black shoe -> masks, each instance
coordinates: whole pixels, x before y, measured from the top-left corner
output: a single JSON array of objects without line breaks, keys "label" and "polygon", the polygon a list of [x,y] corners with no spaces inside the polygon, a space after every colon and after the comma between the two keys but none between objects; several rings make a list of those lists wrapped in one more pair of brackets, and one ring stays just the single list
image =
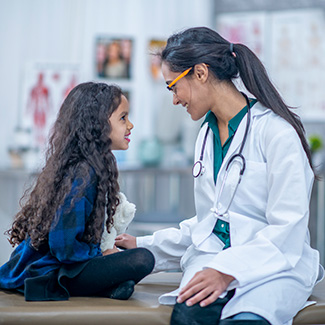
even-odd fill
[{"label": "black shoe", "polygon": [[119,285],[115,288],[112,289],[107,296],[108,298],[122,300],[126,300],[130,298],[134,291],[135,282],[133,280],[129,280],[129,281],[124,282]]}]

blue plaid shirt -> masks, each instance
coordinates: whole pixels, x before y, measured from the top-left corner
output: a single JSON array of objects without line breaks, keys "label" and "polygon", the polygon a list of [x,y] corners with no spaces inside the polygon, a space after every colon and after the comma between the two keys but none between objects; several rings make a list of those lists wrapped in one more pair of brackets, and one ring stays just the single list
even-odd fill
[{"label": "blue plaid shirt", "polygon": [[[69,194],[66,198],[62,207],[58,209],[55,220],[52,224],[48,238],[48,244],[36,251],[30,244],[30,239],[26,239],[15,249],[7,263],[0,267],[0,288],[5,289],[14,289],[22,287],[25,279],[47,274],[51,271],[59,268],[63,264],[69,264],[88,261],[94,257],[102,255],[99,244],[85,243],[82,239],[85,229],[86,223],[93,209],[97,192],[97,178],[94,171],[90,170],[90,180],[83,192],[79,194],[79,186],[83,179],[77,178],[73,181],[72,188]],[[74,204],[70,207],[71,200],[76,197]]]}]

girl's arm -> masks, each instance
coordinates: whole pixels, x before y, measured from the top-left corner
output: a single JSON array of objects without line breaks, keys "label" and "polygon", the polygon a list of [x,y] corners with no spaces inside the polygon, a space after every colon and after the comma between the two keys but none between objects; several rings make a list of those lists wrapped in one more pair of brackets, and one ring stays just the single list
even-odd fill
[{"label": "girl's arm", "polygon": [[137,246],[136,239],[137,238],[133,236],[125,233],[122,234],[117,236],[115,240],[115,245],[118,247],[126,249],[130,249],[138,247]]}]

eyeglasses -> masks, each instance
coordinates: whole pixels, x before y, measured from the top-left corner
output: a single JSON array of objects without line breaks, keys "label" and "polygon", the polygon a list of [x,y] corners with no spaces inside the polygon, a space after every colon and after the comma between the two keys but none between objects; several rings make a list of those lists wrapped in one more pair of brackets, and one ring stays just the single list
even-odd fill
[{"label": "eyeglasses", "polygon": [[170,91],[172,91],[176,94],[173,88],[177,82],[188,74],[192,68],[193,67],[190,67],[173,80],[171,83],[167,85],[167,89]]}]

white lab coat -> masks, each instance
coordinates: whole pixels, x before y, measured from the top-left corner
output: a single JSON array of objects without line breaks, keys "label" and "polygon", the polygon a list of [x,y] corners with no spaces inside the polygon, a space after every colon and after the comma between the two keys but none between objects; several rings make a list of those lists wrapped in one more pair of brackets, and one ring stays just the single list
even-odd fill
[{"label": "white lab coat", "polygon": [[[310,247],[308,230],[309,204],[313,181],[313,174],[297,133],[292,126],[274,113],[257,102],[251,109],[251,123],[243,154],[246,160],[246,169],[229,211],[229,216],[220,218],[230,223],[230,233],[231,247],[222,251],[223,244],[212,232],[217,219],[217,214],[211,211],[217,208],[217,198],[227,163],[232,154],[238,152],[245,131],[246,117],[241,121],[227,154],[220,169],[216,185],[213,176],[213,132],[209,131],[203,160],[206,172],[195,180],[195,196],[196,216],[181,223],[179,229],[172,228],[158,231],[151,236],[137,237],[137,246],[151,249],[156,259],[155,272],[182,267],[183,273],[181,288],[191,279],[196,272],[205,268],[213,268],[219,271],[233,276],[236,280],[231,283],[229,289],[236,288],[236,294],[223,310],[222,319],[243,311],[256,313],[267,319],[272,325],[291,324],[293,316],[304,306],[315,284],[323,276],[323,271],[319,264],[319,253]],[[195,159],[198,161],[207,125],[201,128],[196,144]],[[160,298],[161,303],[174,303],[179,290],[165,295]]]}]

